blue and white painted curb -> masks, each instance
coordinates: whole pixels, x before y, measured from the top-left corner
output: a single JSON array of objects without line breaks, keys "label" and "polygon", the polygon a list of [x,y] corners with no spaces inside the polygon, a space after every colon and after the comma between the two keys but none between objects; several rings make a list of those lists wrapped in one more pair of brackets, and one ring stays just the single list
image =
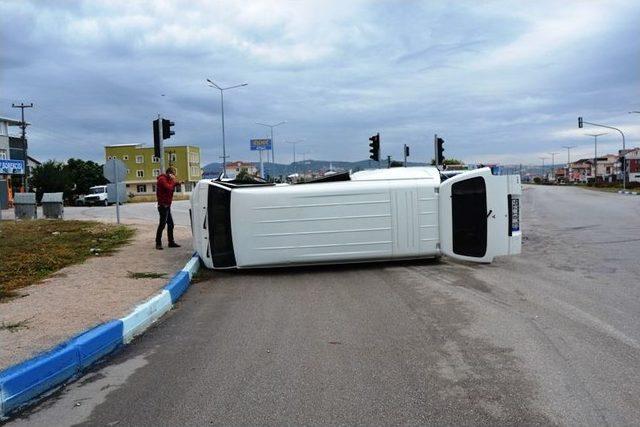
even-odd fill
[{"label": "blue and white painted curb", "polygon": [[31,402],[38,397],[77,377],[86,369],[118,348],[129,343],[136,336],[143,332],[164,314],[169,311],[189,286],[193,276],[198,271],[200,264],[198,256],[194,255],[180,272],[174,276],[159,294],[139,305],[128,315],[120,319],[109,321],[86,331],[48,351],[0,372],[0,419],[4,418],[19,408]]}]

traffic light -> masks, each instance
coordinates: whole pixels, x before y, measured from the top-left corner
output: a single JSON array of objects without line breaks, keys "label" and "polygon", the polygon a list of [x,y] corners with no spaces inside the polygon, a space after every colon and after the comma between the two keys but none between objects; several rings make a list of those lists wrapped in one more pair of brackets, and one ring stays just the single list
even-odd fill
[{"label": "traffic light", "polygon": [[405,151],[405,156],[408,157],[410,156],[409,146],[405,145],[404,147]]},{"label": "traffic light", "polygon": [[154,149],[154,155],[157,159],[162,157],[161,151],[161,143],[159,127],[159,119],[157,119],[153,121],[153,127]]},{"label": "traffic light", "polygon": [[583,119],[582,117],[578,117],[578,126],[579,128],[583,128]]},{"label": "traffic light", "polygon": [[371,153],[369,157],[371,159],[378,162],[379,160],[380,138],[380,137],[379,133],[369,138],[370,141],[369,146],[370,147],[369,152]]},{"label": "traffic light", "polygon": [[171,129],[175,124],[175,123],[167,119],[162,119],[162,139],[168,139],[173,135],[175,135],[175,132]]},{"label": "traffic light", "polygon": [[436,142],[436,164],[441,166],[444,162],[445,158],[443,153],[444,151],[443,144],[444,146],[444,141],[441,137],[437,137]]}]

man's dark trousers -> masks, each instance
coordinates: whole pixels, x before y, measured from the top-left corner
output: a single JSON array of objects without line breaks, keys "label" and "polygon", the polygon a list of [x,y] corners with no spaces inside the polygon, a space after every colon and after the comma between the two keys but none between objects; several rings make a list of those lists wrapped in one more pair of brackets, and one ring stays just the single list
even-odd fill
[{"label": "man's dark trousers", "polygon": [[156,245],[161,247],[162,241],[162,235],[166,224],[167,228],[168,242],[170,244],[174,243],[174,235],[173,237],[174,224],[170,210],[170,206],[162,206],[158,205],[159,218],[159,222],[156,235]]}]

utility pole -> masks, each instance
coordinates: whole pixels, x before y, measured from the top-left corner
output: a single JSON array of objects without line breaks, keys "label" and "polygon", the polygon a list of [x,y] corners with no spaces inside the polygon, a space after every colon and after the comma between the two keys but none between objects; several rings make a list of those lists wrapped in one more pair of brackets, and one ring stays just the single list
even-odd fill
[{"label": "utility pole", "polygon": [[24,191],[27,192],[29,191],[28,182],[29,173],[28,162],[28,155],[26,135],[26,129],[27,125],[25,121],[24,112],[24,108],[33,108],[33,103],[28,104],[21,103],[18,105],[12,103],[12,108],[21,108],[21,123],[20,127],[22,132],[21,133],[21,137],[23,145],[24,155],[24,163],[25,161],[24,170],[23,183]]},{"label": "utility pole", "polygon": [[389,154],[387,157],[388,164],[388,168],[390,168],[391,161],[391,157]]},{"label": "utility pole", "polygon": [[598,134],[585,134],[585,135],[594,137],[594,186],[597,182],[597,164],[598,166],[597,157],[597,138],[600,136],[606,135],[608,133],[600,133]]},{"label": "utility pole", "polygon": [[559,153],[555,152],[551,152],[553,153],[549,153],[552,157],[552,176],[555,183],[555,155]]}]

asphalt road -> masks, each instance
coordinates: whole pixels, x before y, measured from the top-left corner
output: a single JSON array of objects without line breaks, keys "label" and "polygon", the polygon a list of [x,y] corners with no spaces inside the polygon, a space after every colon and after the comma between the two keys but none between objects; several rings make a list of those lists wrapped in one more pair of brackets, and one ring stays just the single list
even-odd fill
[{"label": "asphalt road", "polygon": [[463,264],[445,260],[441,262],[412,262],[206,274],[165,319],[98,369],[24,414],[8,425],[83,425],[394,424],[491,424],[640,425],[640,262],[640,198],[573,188],[527,186],[522,209],[525,238],[522,256],[499,259],[490,265]]}]

